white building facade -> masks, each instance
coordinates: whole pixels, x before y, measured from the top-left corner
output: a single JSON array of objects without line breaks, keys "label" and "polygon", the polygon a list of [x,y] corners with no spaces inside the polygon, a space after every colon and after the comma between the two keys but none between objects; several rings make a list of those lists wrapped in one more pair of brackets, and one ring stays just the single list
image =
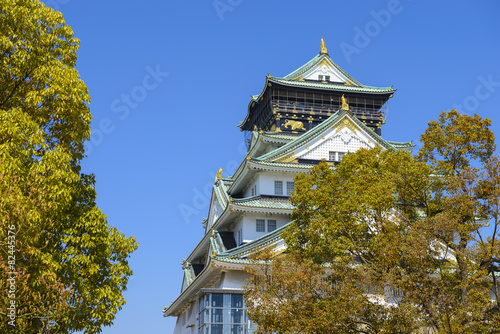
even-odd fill
[{"label": "white building facade", "polygon": [[248,256],[258,248],[273,244],[284,248],[281,232],[289,225],[293,207],[290,202],[290,196],[294,188],[294,176],[298,173],[306,173],[322,160],[333,166],[340,163],[345,154],[363,148],[382,147],[386,149],[411,149],[412,144],[387,141],[381,137],[381,130],[388,101],[395,91],[392,87],[374,87],[362,85],[332,61],[322,40],[320,53],[302,67],[282,78],[267,76],[263,91],[251,99],[245,119],[238,126],[248,134],[248,154],[232,176],[224,177],[218,172],[213,188],[208,216],[204,222],[205,234],[183,263],[184,276],[180,293],[174,302],[164,310],[164,315],[178,317],[174,333],[234,334],[251,333],[256,329],[255,324],[247,317],[243,295],[243,286],[247,277],[245,270]]}]

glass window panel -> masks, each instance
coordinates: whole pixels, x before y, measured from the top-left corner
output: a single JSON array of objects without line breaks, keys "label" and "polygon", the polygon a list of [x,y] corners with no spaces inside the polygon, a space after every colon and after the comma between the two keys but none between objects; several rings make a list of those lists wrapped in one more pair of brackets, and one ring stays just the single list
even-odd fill
[{"label": "glass window panel", "polygon": [[239,294],[234,294],[232,295],[231,296],[231,307],[234,308],[243,308],[243,295]]},{"label": "glass window panel", "polygon": [[231,334],[242,334],[244,333],[243,329],[244,331],[244,326],[242,325],[232,325],[231,328]]},{"label": "glass window panel", "polygon": [[204,322],[204,314],[206,313],[202,312],[201,312],[199,316],[199,323],[201,326]]},{"label": "glass window panel", "polygon": [[221,324],[212,324],[211,327],[211,334],[223,334],[223,325]]},{"label": "glass window panel", "polygon": [[223,321],[223,309],[212,309],[212,317],[211,322],[214,323],[222,323]]},{"label": "glass window panel", "polygon": [[243,309],[231,309],[231,323],[242,323],[243,321]]},{"label": "glass window panel", "polygon": [[224,324],[224,334],[231,334],[231,325],[227,324]]},{"label": "glass window panel", "polygon": [[275,191],[275,195],[283,195],[283,182],[281,181],[274,181]]},{"label": "glass window panel", "polygon": [[287,195],[290,196],[292,191],[294,190],[294,182],[292,182],[288,181],[287,184]]},{"label": "glass window panel", "polygon": [[226,323],[230,323],[231,321],[230,322],[231,316],[231,309],[224,309],[224,321],[222,322]]},{"label": "glass window panel", "polygon": [[276,230],[276,220],[268,220],[268,232],[270,232]]},{"label": "glass window panel", "polygon": [[205,307],[209,307],[210,305],[210,300],[209,302],[210,298],[210,294],[206,294],[205,297]]},{"label": "glass window panel", "polygon": [[224,294],[224,308],[230,308],[231,306],[231,295],[229,294]]},{"label": "glass window panel", "polygon": [[223,294],[212,294],[212,307],[223,307]]},{"label": "glass window panel", "polygon": [[205,312],[205,317],[204,315],[205,323],[206,323],[210,321],[210,309],[206,309]]},{"label": "glass window panel", "polygon": [[257,219],[256,222],[256,232],[265,232],[265,220],[261,219]]}]

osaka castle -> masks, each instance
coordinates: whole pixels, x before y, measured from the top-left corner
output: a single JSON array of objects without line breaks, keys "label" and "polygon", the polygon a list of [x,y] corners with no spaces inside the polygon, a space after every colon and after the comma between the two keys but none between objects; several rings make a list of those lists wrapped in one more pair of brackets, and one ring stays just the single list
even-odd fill
[{"label": "osaka castle", "polygon": [[325,161],[333,167],[341,162],[344,155],[362,148],[380,147],[392,150],[410,150],[413,144],[390,141],[382,138],[381,130],[388,101],[396,90],[391,87],[376,87],[363,85],[347,73],[332,60],[322,39],[319,53],[307,63],[284,77],[275,77],[268,74],[261,92],[250,99],[245,117],[238,126],[247,135],[248,153],[232,176],[224,176],[220,168],[214,183],[207,218],[203,220],[204,236],[182,262],[184,274],[179,296],[164,311],[164,316],[178,317],[174,333],[234,334],[252,333],[257,326],[247,317],[243,291],[247,275],[245,269],[249,262],[247,258],[259,248],[273,245],[280,249],[285,247],[281,234],[290,222],[293,207],[290,201],[290,195],[294,188],[294,176],[298,173],[306,173],[321,161]]}]

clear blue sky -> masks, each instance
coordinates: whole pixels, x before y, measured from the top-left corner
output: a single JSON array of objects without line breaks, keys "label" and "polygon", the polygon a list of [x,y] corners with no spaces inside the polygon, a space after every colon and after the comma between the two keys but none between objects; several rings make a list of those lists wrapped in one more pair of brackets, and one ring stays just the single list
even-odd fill
[{"label": "clear blue sky", "polygon": [[[500,1],[387,1],[265,1],[259,0],[147,1],[45,0],[61,11],[81,42],[77,69],[90,90],[93,138],[87,145],[88,155],[83,164],[85,172],[96,174],[99,207],[106,213],[110,224],[116,226],[128,236],[135,235],[140,245],[130,260],[134,275],[125,294],[128,303],[118,315],[114,326],[104,329],[103,333],[173,333],[175,318],[162,318],[162,310],[179,295],[182,278],[181,260],[187,256],[203,235],[201,220],[207,216],[208,202],[203,189],[210,186],[219,166],[231,174],[246,152],[239,149],[244,137],[236,126],[245,116],[250,96],[262,90],[266,74],[283,77],[318,54],[322,35],[332,59],[361,83],[374,86],[394,86],[398,90],[390,101],[387,122],[382,129],[382,136],[388,140],[417,142],[430,119],[436,119],[440,112],[462,104],[462,112],[475,113],[493,119],[493,130],[500,136]],[[191,208],[191,215],[182,217],[180,207]]]}]

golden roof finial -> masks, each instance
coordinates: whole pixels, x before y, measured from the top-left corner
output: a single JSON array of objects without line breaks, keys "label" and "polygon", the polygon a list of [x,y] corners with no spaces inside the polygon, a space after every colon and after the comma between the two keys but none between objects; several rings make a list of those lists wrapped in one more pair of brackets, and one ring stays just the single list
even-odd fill
[{"label": "golden roof finial", "polygon": [[321,49],[320,54],[328,54],[328,53],[325,43],[323,39],[323,36],[321,39]]},{"label": "golden roof finial", "polygon": [[218,179],[219,179],[223,178],[222,173],[226,173],[221,169],[223,168],[219,168],[218,172],[216,174],[215,181],[214,181],[216,184],[217,180]]}]

